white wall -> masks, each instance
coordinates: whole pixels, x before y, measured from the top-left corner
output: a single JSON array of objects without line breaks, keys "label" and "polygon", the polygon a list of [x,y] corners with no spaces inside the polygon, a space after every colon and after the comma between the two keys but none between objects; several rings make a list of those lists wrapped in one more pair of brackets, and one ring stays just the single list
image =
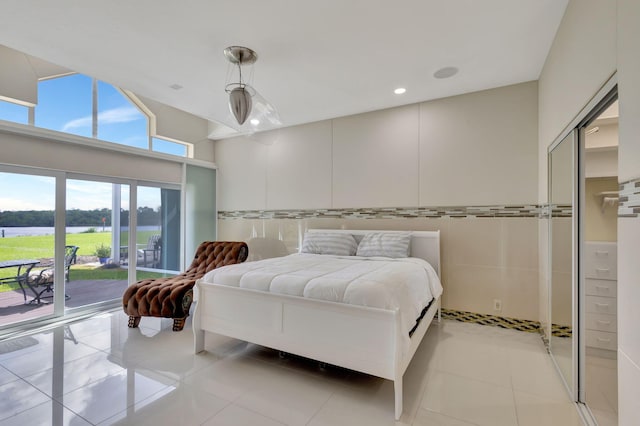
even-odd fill
[{"label": "white wall", "polygon": [[[613,71],[617,69],[620,110],[618,163],[619,182],[626,182],[640,178],[640,58],[638,54],[638,41],[640,37],[640,3],[636,0],[571,0],[544,68],[539,82],[540,140],[540,153],[544,154],[548,145],[594,95]],[[636,403],[640,392],[640,335],[636,329],[640,321],[640,288],[638,284],[640,275],[640,264],[637,260],[637,255],[640,250],[640,217],[618,217],[618,412],[620,425],[636,425],[640,416],[640,406]],[[540,200],[546,199],[546,158],[541,154],[540,163]],[[545,259],[546,254],[541,249],[540,260]],[[547,283],[541,283],[540,290],[544,289]]]},{"label": "white wall", "polygon": [[539,180],[539,202],[545,202],[547,191],[547,148],[560,134],[616,70],[616,0],[570,0],[539,79]]},{"label": "white wall", "polygon": [[20,101],[23,105],[32,106],[37,103],[37,77],[26,55],[22,53],[4,46],[0,45],[0,85],[0,100],[4,97],[8,100]]},{"label": "white wall", "polygon": [[209,128],[208,121],[178,109],[156,101],[136,95],[140,100],[156,117],[155,124],[155,133],[153,133],[154,129],[152,129],[152,136],[164,137],[194,144],[196,148],[195,158],[207,161],[213,162],[213,141],[208,139]]},{"label": "white wall", "polygon": [[421,167],[420,192],[420,205],[464,205],[485,204],[492,205],[504,203],[518,204],[535,203],[535,194],[537,190],[537,170],[535,166],[537,159],[536,143],[531,141],[537,139],[537,84],[533,82],[421,103],[420,150]]},{"label": "white wall", "polygon": [[333,169],[333,197],[331,208],[361,207],[415,206],[419,204],[420,160],[419,122],[420,118],[420,109],[418,104],[406,106],[346,117],[333,120],[333,153],[332,157]]},{"label": "white wall", "polygon": [[[640,407],[637,402],[640,394],[640,334],[637,329],[640,322],[640,263],[637,256],[640,251],[640,218],[625,218],[618,218],[618,328],[619,425],[637,424],[640,417]],[[640,56],[638,52],[638,43],[640,39],[640,3],[636,0],[618,0],[618,71],[620,114],[619,129],[619,180],[623,182],[640,178],[640,101]]]},{"label": "white wall", "polygon": [[256,210],[263,209],[373,207],[455,206],[535,203],[537,198],[537,83],[531,82],[480,92],[262,133],[248,137],[231,138],[215,142],[215,156],[219,169],[219,210]]},{"label": "white wall", "polygon": [[585,152],[585,177],[589,178],[596,177],[601,177],[608,176],[617,178],[618,174],[618,149],[611,149],[613,150],[591,151]]},{"label": "white wall", "polygon": [[603,197],[599,194],[606,191],[618,191],[618,183],[617,176],[611,177],[587,178],[585,184],[585,194],[584,201],[585,205],[584,222],[585,241],[617,241],[617,232],[618,204],[610,205],[603,205]]},{"label": "white wall", "polygon": [[[10,126],[5,125],[0,128],[0,145],[3,149],[1,164],[31,167],[113,177],[127,178],[157,182],[176,183],[182,183],[182,163],[150,157],[144,154],[137,155],[132,148],[130,152],[114,151],[102,146],[96,146],[92,139],[79,136],[63,134],[45,129],[18,126],[19,131],[27,132],[22,134],[10,131]],[[57,139],[61,136],[67,140],[63,142]]]},{"label": "white wall", "polygon": [[616,122],[609,124],[598,124],[594,126],[598,128],[597,131],[585,136],[585,149],[604,149],[617,147],[619,137],[617,119]]},{"label": "white wall", "polygon": [[[547,156],[548,148],[561,133],[565,129],[616,70],[616,0],[570,0],[538,81],[538,133],[539,137],[538,154],[538,201],[544,204],[547,200]],[[548,271],[548,221],[539,221],[539,240],[547,243],[540,245],[539,260],[539,299],[540,319],[544,324],[548,324],[549,300],[549,287],[546,277]]]},{"label": "white wall", "polygon": [[[331,203],[332,187],[331,188],[332,173],[331,160],[332,156],[331,145],[332,126],[330,120],[301,126],[283,129],[267,135],[262,141],[269,144],[267,148],[266,193],[266,209],[286,208],[299,209],[325,207]],[[276,139],[269,139],[275,135]]]}]

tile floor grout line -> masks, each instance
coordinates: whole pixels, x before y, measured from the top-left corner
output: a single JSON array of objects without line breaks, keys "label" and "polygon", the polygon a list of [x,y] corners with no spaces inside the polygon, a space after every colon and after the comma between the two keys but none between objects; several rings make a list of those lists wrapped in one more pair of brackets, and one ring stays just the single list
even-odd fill
[{"label": "tile floor grout line", "polygon": [[310,417],[305,424],[305,425],[309,425],[313,420],[328,403],[330,399],[334,396],[336,392],[331,392],[329,396],[327,398]]},{"label": "tile floor grout line", "polygon": [[465,420],[461,418],[453,416],[423,407],[419,407],[419,409],[420,409],[446,417],[452,419],[466,423],[470,425],[477,426],[482,426],[478,424],[479,423],[468,421],[470,420]]},{"label": "tile floor grout line", "polygon": [[[0,421],[3,421],[16,416],[24,412],[32,409],[45,403],[48,401],[44,401],[44,402],[17,412],[16,412],[10,416],[4,418],[0,417]],[[48,400],[52,401],[54,399],[53,398],[47,395],[39,389],[31,384],[21,377],[18,379],[23,382],[30,387],[34,389],[38,392],[44,395]],[[16,381],[11,381],[13,382],[9,382],[9,383],[13,383]]]}]

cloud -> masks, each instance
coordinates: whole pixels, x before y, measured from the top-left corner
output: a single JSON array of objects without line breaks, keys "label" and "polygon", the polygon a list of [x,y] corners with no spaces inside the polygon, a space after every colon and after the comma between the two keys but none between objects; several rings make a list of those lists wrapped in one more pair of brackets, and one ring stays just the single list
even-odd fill
[{"label": "cloud", "polygon": [[52,210],[51,206],[43,206],[42,202],[27,200],[11,198],[0,198],[0,211],[17,211],[40,210]]},{"label": "cloud", "polygon": [[[133,107],[126,106],[124,107],[115,108],[103,111],[98,113],[98,121],[99,125],[122,123],[135,121],[143,118],[139,110]],[[71,129],[90,127],[92,124],[92,116],[87,116],[69,121],[63,125],[62,131],[68,132]]]}]

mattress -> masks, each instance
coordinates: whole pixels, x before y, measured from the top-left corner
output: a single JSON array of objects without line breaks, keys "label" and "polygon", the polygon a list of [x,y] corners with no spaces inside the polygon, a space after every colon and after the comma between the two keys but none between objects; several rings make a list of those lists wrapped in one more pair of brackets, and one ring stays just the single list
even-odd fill
[{"label": "mattress", "polygon": [[442,293],[442,287],[437,274],[432,266],[421,258],[401,258],[397,259],[374,257],[321,255],[301,253],[286,256],[221,267],[211,271],[202,278],[201,283],[215,285],[222,285],[313,299],[399,311],[402,324],[407,333],[412,329],[424,309],[434,298],[438,298]]}]

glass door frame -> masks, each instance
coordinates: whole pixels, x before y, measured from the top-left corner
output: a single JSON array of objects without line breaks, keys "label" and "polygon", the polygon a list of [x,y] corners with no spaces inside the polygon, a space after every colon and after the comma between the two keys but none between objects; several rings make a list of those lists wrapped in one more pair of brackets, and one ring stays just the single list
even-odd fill
[{"label": "glass door frame", "polygon": [[[579,148],[577,129],[573,129],[559,138],[547,150],[547,203],[549,207],[548,238],[549,243],[548,258],[548,275],[547,279],[549,284],[548,298],[549,338],[549,351],[553,362],[569,393],[572,400],[576,401],[578,396],[579,380],[578,356],[581,337],[579,331],[579,314],[576,308],[579,293],[578,280],[579,258],[577,254],[579,249],[578,240],[580,221],[578,217],[580,213],[580,203],[578,186]],[[571,267],[571,330],[572,334],[571,353],[571,378],[568,382],[554,355],[552,342],[553,332],[553,223],[552,178],[552,152],[564,142],[571,142],[572,160],[572,169],[570,175],[572,179],[571,204],[572,202],[571,245],[572,256]]]},{"label": "glass door frame", "polygon": [[[170,274],[176,274],[185,269],[184,256],[184,246],[185,238],[184,234],[185,214],[184,189],[182,184],[153,182],[151,181],[137,180],[132,183],[130,189],[130,207],[135,202],[136,209],[130,209],[129,228],[135,225],[137,231],[137,213],[138,203],[137,201],[138,187],[150,187],[162,189],[176,190],[180,192],[180,231],[181,235],[180,239],[179,256],[178,263],[179,267],[179,271],[160,269],[154,269],[154,271]],[[136,268],[136,253],[129,250],[129,267],[133,266],[134,271],[141,268]],[[135,237],[132,242],[132,232],[129,232],[129,246],[134,248],[136,242]],[[135,281],[128,283],[131,285]],[[133,246],[131,245],[133,241]]]},{"label": "glass door frame", "polygon": [[578,350],[578,367],[579,375],[577,401],[586,405],[586,311],[586,299],[585,262],[584,258],[586,238],[585,223],[586,211],[585,207],[586,185],[585,159],[586,155],[586,137],[585,132],[588,126],[597,118],[613,103],[619,98],[617,84],[602,96],[598,103],[592,107],[577,126],[578,136],[578,151],[579,159],[577,171],[579,196],[578,235],[577,239],[579,266],[578,271],[579,295],[578,311],[579,315],[578,330],[580,338],[580,344]]},{"label": "glass door frame", "polygon": [[[0,172],[26,175],[51,177],[55,179],[54,246],[54,280],[64,289],[65,282],[64,271],[64,264],[66,237],[67,180],[82,180],[118,184],[129,185],[129,227],[135,229],[137,225],[137,192],[138,186],[147,186],[179,190],[184,200],[184,188],[181,184],[86,174],[23,166],[6,165],[0,163]],[[65,291],[55,291],[53,298],[54,312],[37,318],[22,321],[2,328],[0,332],[0,337],[8,337],[21,334],[30,329],[32,324],[43,326],[59,322],[88,316],[120,305],[120,301],[115,299],[77,308],[65,308]],[[129,250],[128,285],[133,284],[136,280],[136,252]],[[181,235],[180,268],[184,270],[184,235]],[[134,247],[136,243],[135,232],[129,232],[129,246]],[[185,218],[183,213],[180,219],[181,224],[180,228],[183,232]],[[184,213],[184,201],[181,201],[181,208]]]},{"label": "glass door frame", "polygon": [[[64,267],[59,266],[64,265],[65,249],[65,239],[66,229],[64,217],[65,217],[66,191],[66,173],[62,171],[51,170],[32,167],[0,164],[0,172],[23,175],[51,177],[55,179],[54,222],[54,278],[55,282],[64,282]],[[40,323],[45,324],[54,322],[59,320],[65,313],[64,299],[64,291],[53,292],[53,312],[42,316],[25,320],[3,327],[0,336],[4,337],[23,331],[26,325],[34,323]]]},{"label": "glass door frame", "polygon": [[[577,210],[575,231],[573,260],[576,264],[575,274],[576,272],[575,288],[577,292],[574,301],[574,307],[575,323],[577,327],[574,331],[577,335],[574,363],[574,378],[572,400],[577,403],[579,413],[586,424],[594,424],[595,420],[590,410],[586,404],[585,376],[586,372],[585,310],[584,269],[583,255],[584,251],[584,178],[585,174],[584,167],[585,151],[584,146],[585,138],[584,131],[586,126],[606,108],[618,96],[617,77],[615,72],[600,88],[549,147],[547,151],[547,177],[550,177],[549,158],[550,152],[568,135],[573,132],[577,132],[576,155],[576,165],[574,171],[574,178],[577,183],[577,202],[574,206]],[[548,314],[551,322],[551,252],[551,225],[548,229],[548,257],[549,267],[546,272],[546,278],[549,285],[549,299]],[[547,183],[547,201],[550,201],[550,179]],[[555,360],[551,354],[554,364],[558,367]],[[551,212],[549,211],[549,224],[551,217]],[[564,379],[558,368],[559,375]]]},{"label": "glass door frame", "polygon": [[[136,247],[136,232],[131,232],[132,229],[137,230],[137,218],[138,200],[137,195],[139,186],[169,189],[183,191],[181,184],[122,178],[99,176],[68,172],[70,173],[66,173],[67,179],[93,181],[114,184],[129,185],[129,224],[128,247]],[[138,269],[136,263],[136,250],[128,250],[128,286],[136,282],[136,272]],[[184,269],[183,257],[180,255],[180,270]],[[176,273],[180,271],[163,271],[161,272],[172,273]],[[181,224],[184,222],[184,215],[181,215]],[[184,240],[184,235],[180,239],[182,245]],[[182,253],[182,247],[179,252]],[[113,304],[105,302],[108,305]],[[181,225],[181,232],[183,226]]]}]

